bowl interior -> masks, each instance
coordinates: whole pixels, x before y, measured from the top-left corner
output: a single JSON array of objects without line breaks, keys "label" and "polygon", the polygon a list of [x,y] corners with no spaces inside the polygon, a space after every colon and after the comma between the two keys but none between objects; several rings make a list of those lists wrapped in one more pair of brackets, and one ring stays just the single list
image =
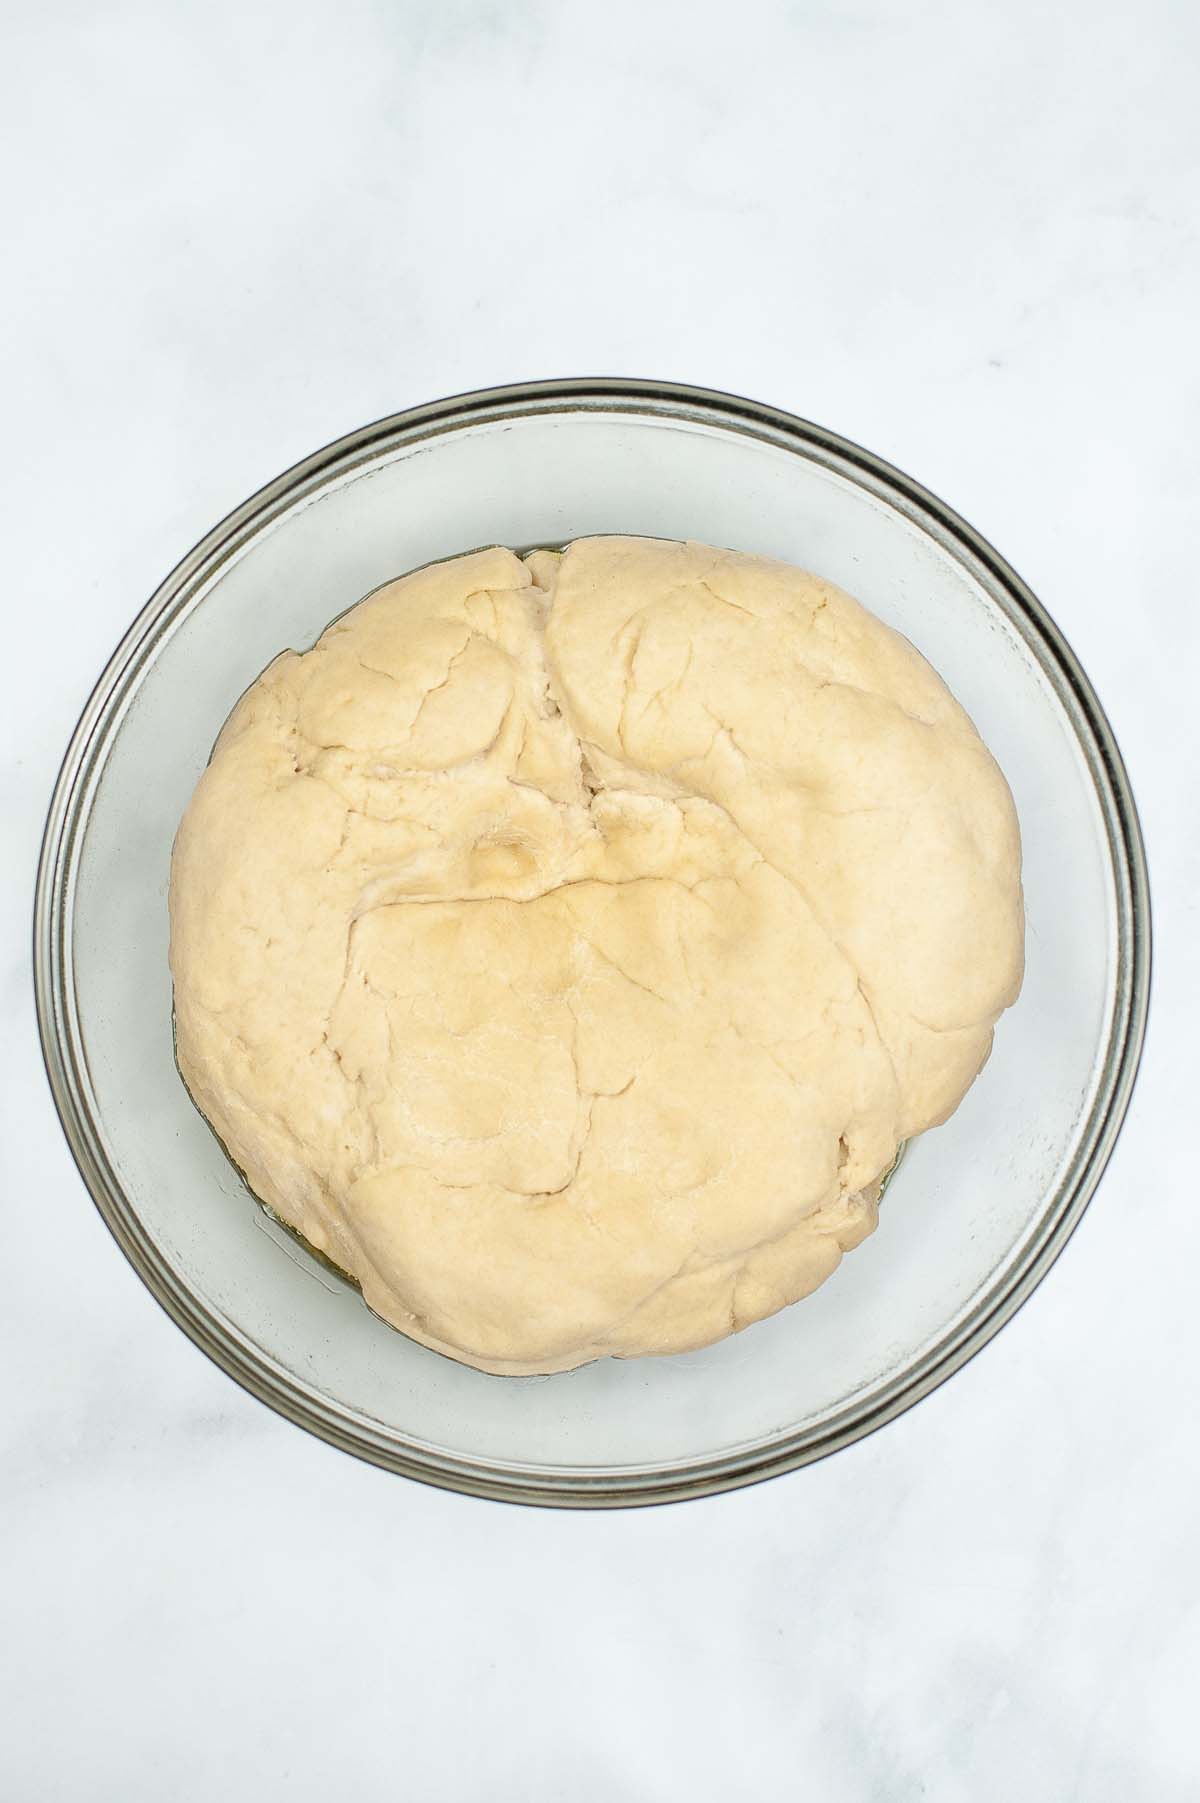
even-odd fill
[{"label": "bowl interior", "polygon": [[[999,585],[921,511],[826,454],[698,418],[640,409],[559,407],[405,439],[392,434],[324,474],[260,521],[145,634],[136,674],[99,724],[95,760],[71,847],[64,940],[65,985],[87,1068],[81,1078],[96,1131],[139,1233],[225,1339],[274,1372],[318,1416],[364,1426],[375,1442],[527,1473],[661,1470],[752,1453],[780,1440],[809,1444],[934,1356],[1020,1267],[1067,1180],[1111,1046],[1118,947],[1117,877],[1092,774],[1060,683]],[[325,1270],[257,1208],[187,1096],[173,1064],[165,891],[173,832],[219,728],[238,696],[282,647],[307,647],[329,620],[375,586],[424,562],[492,542],[524,547],[605,531],[697,539],[785,558],[838,582],[916,643],[967,707],[1010,780],[1023,828],[1029,965],[1021,1001],[1001,1022],[992,1059],[951,1122],[912,1145],[885,1199],[879,1230],[814,1297],[706,1352],[663,1360],[609,1361],[553,1378],[501,1379],[481,1375],[411,1343],[371,1315],[353,1289]]]}]

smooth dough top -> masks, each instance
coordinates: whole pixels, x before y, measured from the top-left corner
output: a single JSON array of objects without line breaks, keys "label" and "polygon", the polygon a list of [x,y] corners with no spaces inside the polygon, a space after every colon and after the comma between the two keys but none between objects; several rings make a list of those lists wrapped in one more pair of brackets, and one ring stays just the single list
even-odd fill
[{"label": "smooth dough top", "polygon": [[310,652],[280,655],[235,707],[188,807],[172,854],[171,943],[179,1066],[191,1092],[258,1196],[360,1283],[368,1304],[407,1335],[483,1369],[512,1373],[565,1369],[598,1356],[672,1352],[713,1342],[812,1291],[874,1226],[878,1184],[904,1139],[946,1118],[988,1057],[995,1019],[1018,995],[1024,957],[1019,834],[1008,786],[967,716],[915,648],[835,587],[785,564],[689,544],[610,536],[520,558],[498,547],[429,567],[383,587],[329,627]]}]

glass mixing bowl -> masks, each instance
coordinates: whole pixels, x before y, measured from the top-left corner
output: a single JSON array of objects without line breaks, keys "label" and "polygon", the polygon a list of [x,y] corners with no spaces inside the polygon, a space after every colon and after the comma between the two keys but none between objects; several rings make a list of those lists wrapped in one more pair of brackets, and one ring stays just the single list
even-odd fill
[{"label": "glass mixing bowl", "polygon": [[[785,1471],[843,1446],[895,1416],[954,1371],[994,1334],[1041,1280],[1078,1221],[1108,1157],[1130,1096],[1147,1008],[1150,939],[1146,872],[1134,805],[1111,730],[1077,661],[1036,600],[993,550],[931,494],[856,446],[777,410],[717,393],[645,382],[578,380],[526,385],[462,396],[388,418],[320,451],[249,499],[186,557],[145,607],[102,675],[69,748],[50,808],[36,898],[36,990],[48,1073],[74,1157],[114,1236],[159,1301],[199,1346],[256,1396],[335,1445],[408,1476],[491,1497],[580,1507],[692,1497]],[[254,1202],[186,1094],[173,1060],[166,896],[171,839],[219,728],[242,691],[282,647],[307,647],[330,619],[383,581],[428,561],[494,542],[522,548],[600,532],[691,538],[789,560],[837,582],[917,643],[969,711],[1012,784],[1024,836],[1029,965],[1020,1002],[1000,1023],[993,1057],[951,1121],[912,1144],[885,1197],[879,1229],[814,1296],[706,1351],[660,1359],[609,1361],[550,1378],[488,1377],[410,1342],[371,1314],[355,1289],[303,1249]]]}]

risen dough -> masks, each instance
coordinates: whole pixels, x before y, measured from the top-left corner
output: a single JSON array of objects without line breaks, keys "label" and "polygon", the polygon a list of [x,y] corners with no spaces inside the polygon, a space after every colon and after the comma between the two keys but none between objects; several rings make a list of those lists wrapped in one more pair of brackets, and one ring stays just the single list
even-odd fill
[{"label": "risen dough", "polygon": [[875,1224],[875,1194],[901,1140],[946,1118],[986,1060],[996,1018],[1019,992],[1023,939],[1017,822],[1006,783],[964,712],[913,647],[833,586],[785,565],[690,544],[602,537],[524,559],[496,548],[427,568],[382,588],[329,628],[309,653],[279,656],[234,709],[183,819],[172,859],[172,951],[179,1064],[193,1096],[260,1197],[359,1282],[371,1307],[410,1336],[484,1369],[513,1373],[564,1369],[595,1357],[697,1348],[813,1291]]}]

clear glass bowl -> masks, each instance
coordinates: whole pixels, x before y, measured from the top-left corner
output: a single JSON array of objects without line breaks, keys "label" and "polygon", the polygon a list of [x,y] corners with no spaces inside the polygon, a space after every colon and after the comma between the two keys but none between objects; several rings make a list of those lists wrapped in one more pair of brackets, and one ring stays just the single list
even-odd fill
[{"label": "clear glass bowl", "polygon": [[[36,988],[47,1068],[73,1155],[116,1239],[159,1301],[200,1347],[264,1402],[337,1446],[412,1477],[495,1498],[579,1506],[643,1503],[698,1495],[779,1473],[837,1449],[895,1416],[955,1370],[997,1330],[1040,1281],[1077,1223],[1112,1148],[1134,1079],[1148,998],[1150,935],[1145,864],[1132,797],[1109,726],[1074,656],[1033,596],[987,544],[917,484],[837,436],[767,407],[712,392],[639,382],[576,380],[499,389],[440,402],[366,427],[309,458],[245,503],[185,558],[143,610],[101,677],[70,745],[49,812],[36,904]],[[452,1362],[396,1334],[256,1205],[187,1096],[173,1064],[166,893],[172,835],[218,730],[238,696],[283,646],[307,647],[330,619],[383,581],[428,561],[494,542],[521,548],[604,532],[692,538],[791,560],[841,584],[919,645],[967,708],[1008,776],[1023,825],[1029,968],[1019,1005],[1001,1021],[992,1059],[951,1122],[913,1143],[887,1192],[879,1229],[814,1296],[710,1350],[671,1358],[602,1363],[551,1378],[493,1378]]]}]

